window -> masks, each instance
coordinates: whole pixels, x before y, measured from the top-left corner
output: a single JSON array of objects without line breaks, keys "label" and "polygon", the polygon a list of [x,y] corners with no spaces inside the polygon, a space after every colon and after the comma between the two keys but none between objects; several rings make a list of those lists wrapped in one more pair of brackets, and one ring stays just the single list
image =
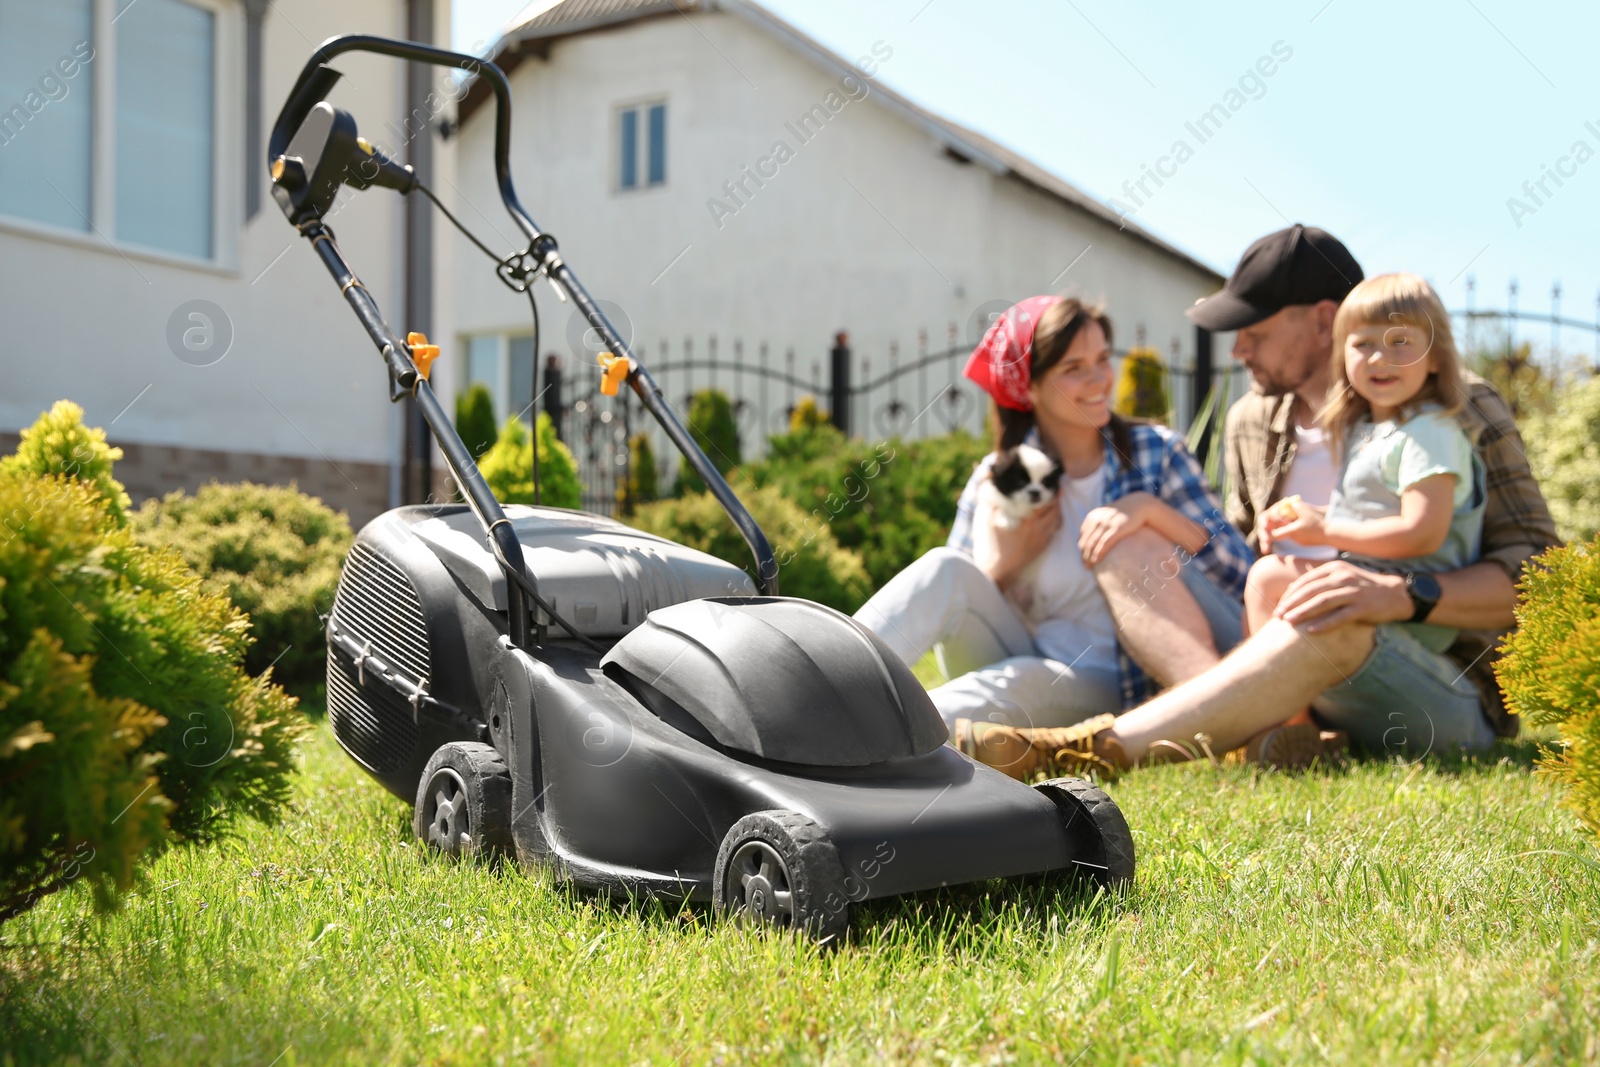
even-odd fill
[{"label": "window", "polygon": [[116,237],[125,242],[203,258],[212,256],[215,69],[215,14],[180,0],[141,0],[122,10],[115,27],[118,57],[116,72]]},{"label": "window", "polygon": [[95,240],[198,260],[215,260],[232,251],[233,239],[218,241],[238,196],[220,197],[219,184],[219,159],[232,157],[218,140],[233,125],[218,120],[235,94],[224,90],[223,72],[239,65],[228,47],[231,6],[211,0],[0,0],[0,216],[93,235]]},{"label": "window", "polygon": [[466,377],[467,385],[484,384],[493,398],[497,423],[516,413],[526,422],[531,424],[533,405],[534,350],[532,336],[483,335],[469,338],[466,345],[467,359]]},{"label": "window", "polygon": [[618,149],[617,184],[620,191],[664,185],[666,180],[666,103],[655,103],[624,108],[617,112]]},{"label": "window", "polygon": [[0,0],[0,143],[0,212],[86,233],[90,229],[92,124],[95,74],[92,62],[93,12],[91,0]]}]

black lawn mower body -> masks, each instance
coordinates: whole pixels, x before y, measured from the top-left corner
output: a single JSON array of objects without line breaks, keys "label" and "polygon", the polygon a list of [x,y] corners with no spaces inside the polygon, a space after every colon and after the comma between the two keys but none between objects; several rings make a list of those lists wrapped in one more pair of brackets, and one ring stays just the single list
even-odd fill
[{"label": "black lawn mower body", "polygon": [[[843,932],[852,902],[956,884],[1055,871],[1119,886],[1133,876],[1132,841],[1116,805],[1087,781],[1063,779],[1030,788],[955,752],[922,685],[888,647],[849,617],[815,603],[776,595],[778,569],[765,537],[677,419],[656,387],[516,200],[506,160],[510,101],[503,74],[490,63],[405,42],[354,36],[332,39],[314,54],[278,120],[269,149],[277,201],[325,262],[389,365],[392,398],[413,395],[468,503],[403,507],[376,518],[358,533],[327,620],[329,716],[338,741],[368,773],[414,807],[418,838],[449,854],[512,854],[579,887],[698,900],[826,937]],[[627,382],[721,502],[752,548],[759,580],[726,562],[591,513],[497,503],[466,454],[407,343],[398,341],[347,264],[321,217],[341,184],[410,190],[414,176],[356,138],[353,120],[322,100],[339,76],[323,64],[352,49],[466,68],[489,81],[499,105],[496,159],[505,205],[529,237],[529,247],[499,264],[507,284],[544,277],[572,299],[629,365]]]}]

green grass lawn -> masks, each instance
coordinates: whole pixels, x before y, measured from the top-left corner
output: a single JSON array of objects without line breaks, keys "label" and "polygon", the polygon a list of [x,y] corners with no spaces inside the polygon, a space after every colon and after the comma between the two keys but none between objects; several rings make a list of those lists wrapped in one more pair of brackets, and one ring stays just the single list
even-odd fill
[{"label": "green grass lawn", "polygon": [[854,938],[836,951],[717,922],[699,908],[615,905],[557,889],[516,867],[494,870],[436,860],[412,845],[408,811],[344,759],[324,725],[307,744],[297,803],[279,828],[252,826],[224,847],[165,855],[119,913],[97,918],[85,894],[66,892],[0,930],[0,1061],[173,1064],[869,1061],[1141,1063],[1377,1062],[1479,1064],[1592,1060],[1600,1053],[1600,863],[1549,785],[1530,772],[1532,744],[1506,745],[1476,762],[1372,763],[1295,776],[1192,764],[1135,773],[1111,788],[1132,825],[1140,857],[1136,887],[1112,900],[1034,884],[998,884],[873,904],[858,910]]}]

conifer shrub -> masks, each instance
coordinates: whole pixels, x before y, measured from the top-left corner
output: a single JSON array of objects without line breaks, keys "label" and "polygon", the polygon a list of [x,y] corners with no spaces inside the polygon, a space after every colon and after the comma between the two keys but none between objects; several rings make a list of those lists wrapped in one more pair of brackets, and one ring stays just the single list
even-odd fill
[{"label": "conifer shrub", "polygon": [[495,420],[493,400],[488,388],[480,382],[472,384],[467,390],[457,396],[455,416],[455,427],[470,456],[476,461],[495,444],[498,434]]},{"label": "conifer shrub", "polygon": [[[79,409],[58,404],[23,437],[29,448],[0,464],[0,920],[19,914],[50,893],[83,881],[103,907],[135,881],[141,861],[169,844],[214,842],[242,815],[272,822],[288,799],[295,741],[307,726],[292,697],[265,678],[250,678],[243,665],[250,622],[222,593],[206,588],[175,551],[143,544],[125,524],[126,500],[115,487],[103,434],[82,427]],[[65,472],[76,462],[84,480]]]},{"label": "conifer shrub", "polygon": [[[528,429],[518,417],[512,416],[503,426],[495,443],[479,460],[479,469],[489,486],[501,503],[534,504],[533,481],[533,446]],[[556,436],[549,415],[541,411],[536,418],[540,468],[540,501],[543,505],[575,509],[581,507],[582,491],[573,454]]]},{"label": "conifer shrub", "polygon": [[[688,428],[692,437],[718,472],[725,476],[742,462],[739,431],[733,405],[726,394],[716,389],[704,389],[693,393],[689,410]],[[680,462],[674,495],[704,491],[706,487],[703,481],[687,462]]]},{"label": "conifer shrub", "polygon": [[1153,348],[1141,347],[1132,349],[1126,354],[1119,371],[1113,401],[1113,409],[1124,416],[1162,421],[1167,419],[1171,411],[1167,385],[1167,370],[1159,353]]},{"label": "conifer shrub", "polygon": [[1585,543],[1571,544],[1544,552],[1527,567],[1520,584],[1516,629],[1507,639],[1495,669],[1509,707],[1532,725],[1553,725],[1561,739],[1557,753],[1542,760],[1540,768],[1568,787],[1567,803],[1589,829],[1600,836],[1600,536]]}]

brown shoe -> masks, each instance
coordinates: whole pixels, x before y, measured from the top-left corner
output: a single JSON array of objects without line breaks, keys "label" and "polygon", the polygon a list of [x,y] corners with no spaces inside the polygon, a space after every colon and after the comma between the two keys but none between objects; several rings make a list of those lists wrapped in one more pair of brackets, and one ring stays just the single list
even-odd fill
[{"label": "brown shoe", "polygon": [[1245,761],[1281,770],[1300,770],[1308,768],[1319,758],[1325,756],[1322,732],[1313,722],[1275,725],[1254,735],[1245,747]]},{"label": "brown shoe", "polygon": [[1093,770],[1106,780],[1114,779],[1131,765],[1121,745],[1109,729],[1115,722],[1115,715],[1103,714],[1071,726],[1051,728],[1018,728],[995,723],[958,719],[955,726],[954,746],[975,760],[1021,781],[1029,781],[1041,772],[1081,775]]}]

